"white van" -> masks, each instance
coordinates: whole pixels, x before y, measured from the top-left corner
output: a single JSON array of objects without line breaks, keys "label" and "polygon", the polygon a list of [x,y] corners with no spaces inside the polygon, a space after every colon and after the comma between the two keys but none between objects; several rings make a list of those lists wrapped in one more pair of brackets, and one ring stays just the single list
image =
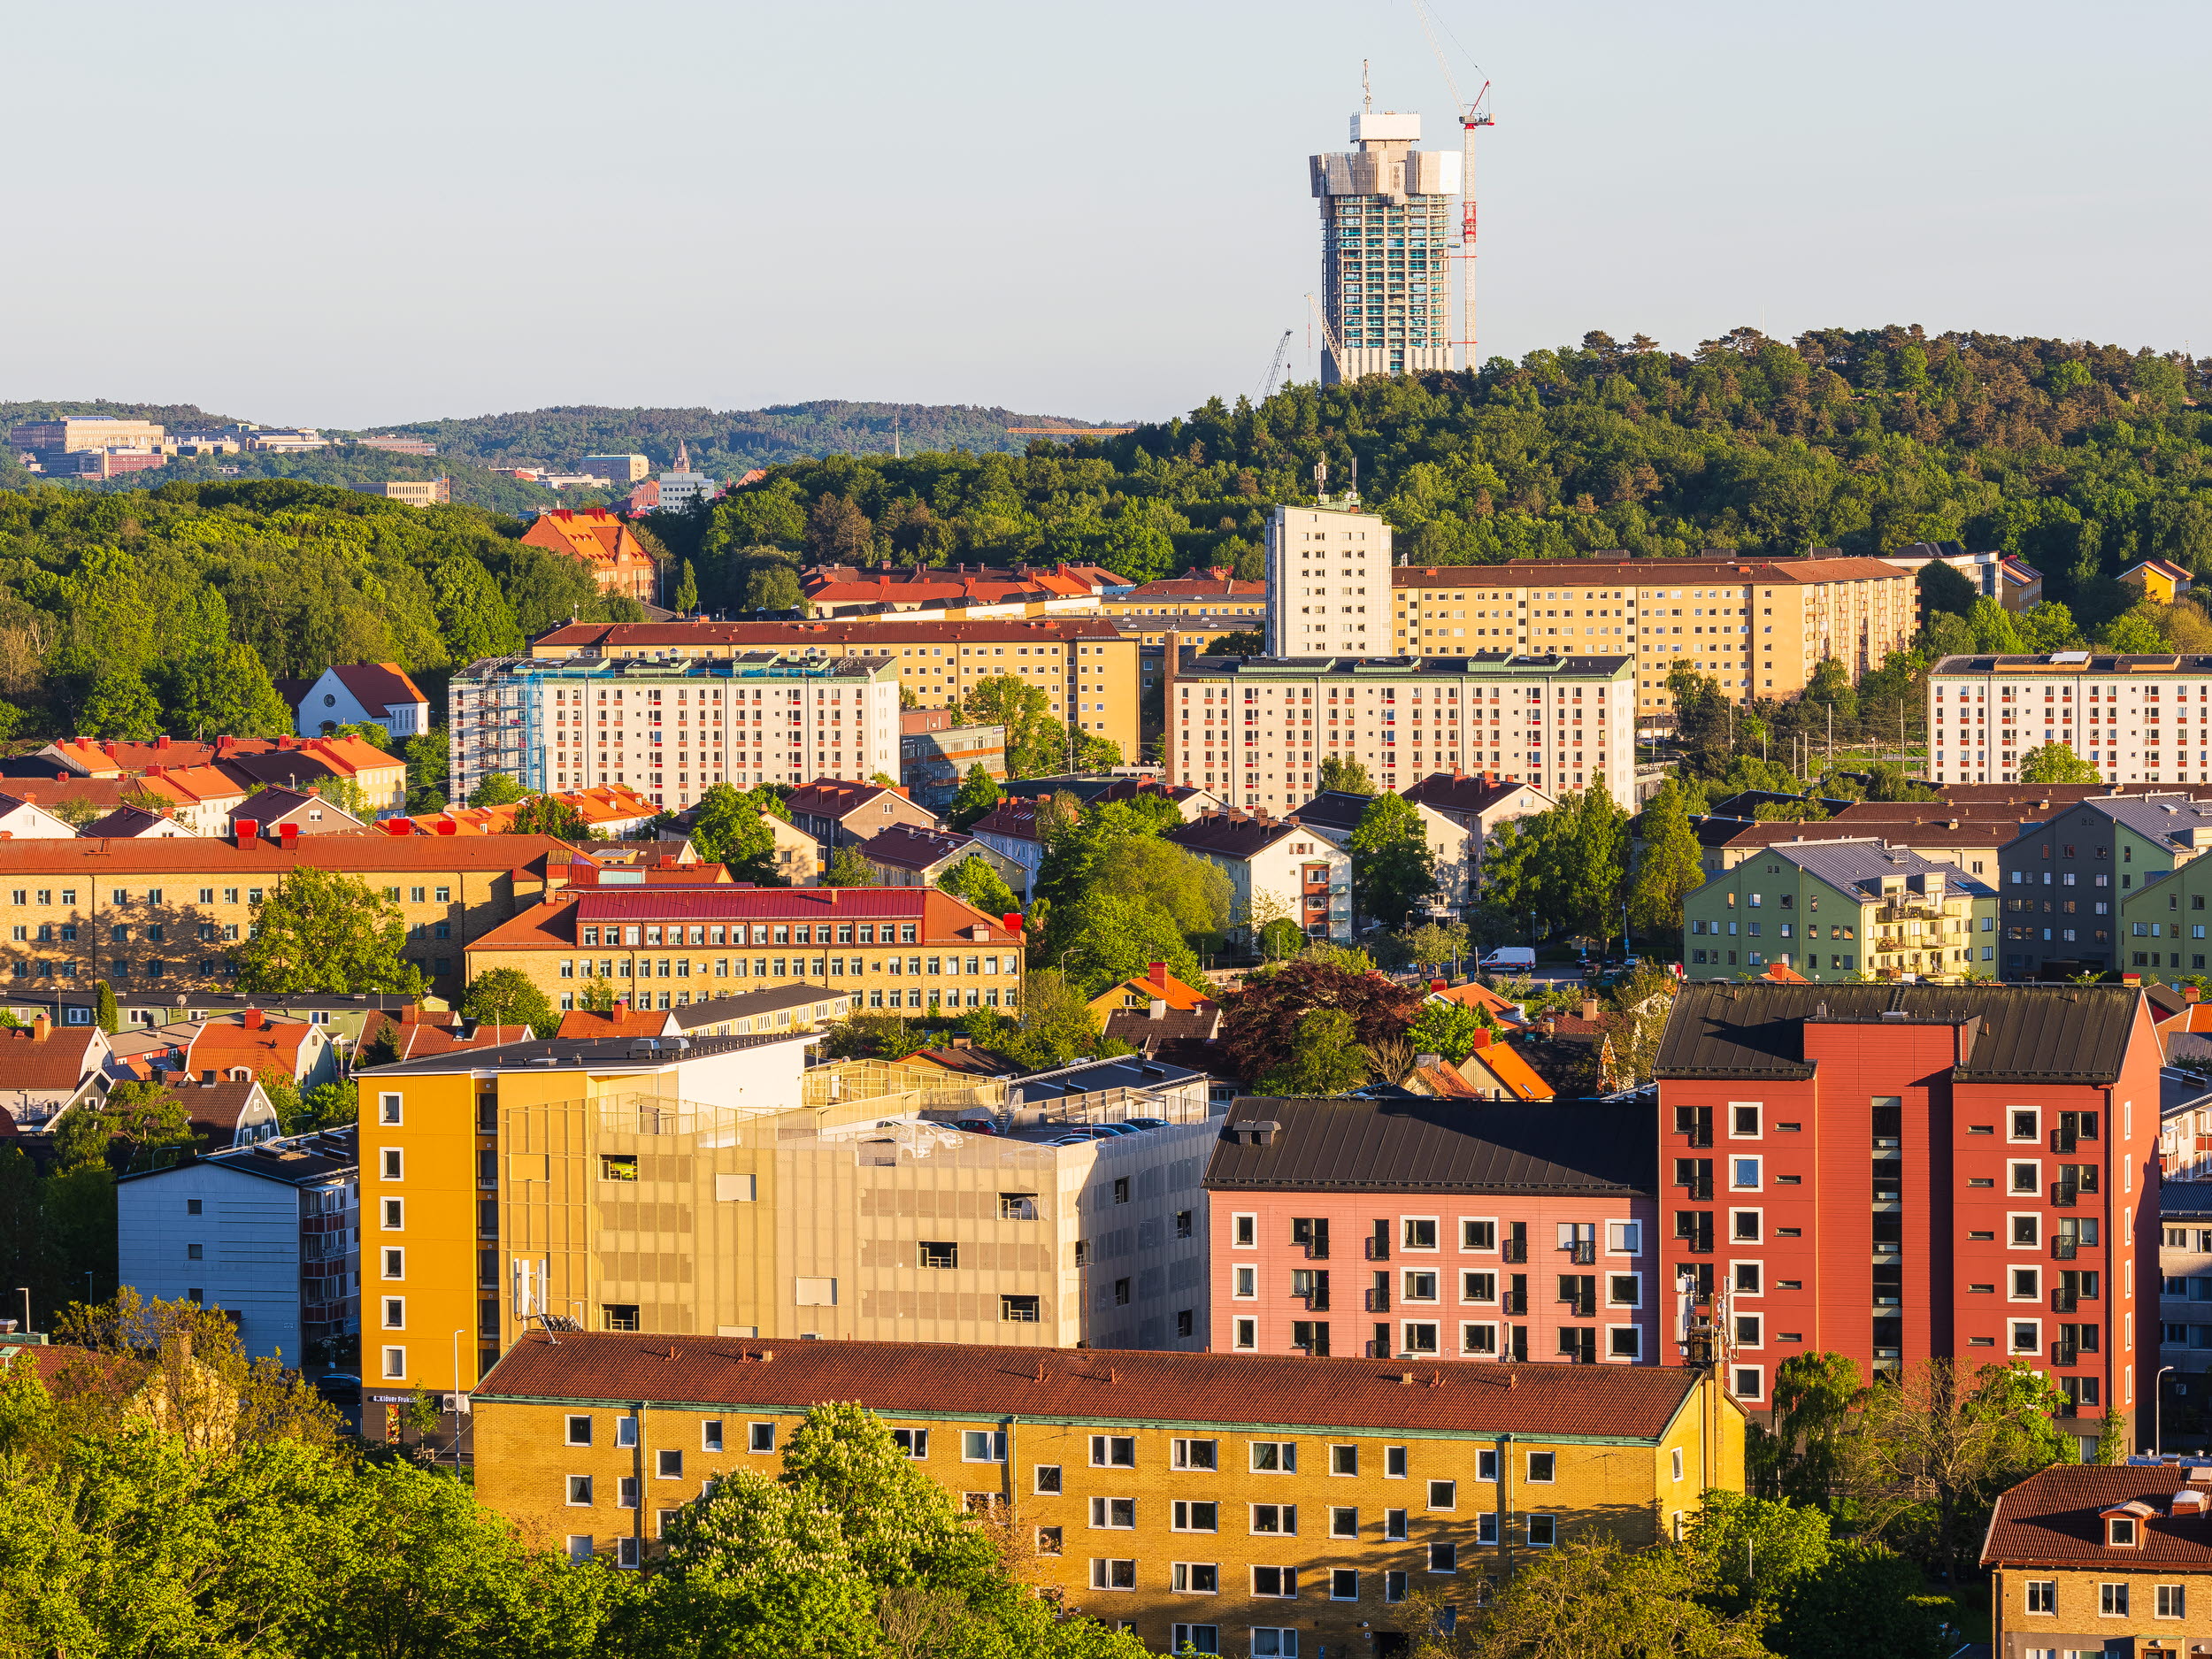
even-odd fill
[{"label": "white van", "polygon": [[1479,966],[1482,971],[1511,973],[1525,973],[1532,972],[1536,964],[1536,952],[1532,947],[1499,947],[1480,960]]}]

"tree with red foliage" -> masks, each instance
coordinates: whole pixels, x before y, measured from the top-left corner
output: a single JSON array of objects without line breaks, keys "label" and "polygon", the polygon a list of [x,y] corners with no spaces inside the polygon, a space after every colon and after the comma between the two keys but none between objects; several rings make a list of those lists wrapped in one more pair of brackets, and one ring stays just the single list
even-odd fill
[{"label": "tree with red foliage", "polygon": [[1218,1040],[1241,1077],[1252,1080],[1271,1071],[1292,1051],[1295,1032],[1304,1017],[1317,1009],[1339,1009],[1351,1016],[1359,1043],[1369,1048],[1403,1036],[1417,1012],[1425,992],[1420,987],[1399,986],[1376,972],[1357,972],[1328,963],[1299,958],[1224,996]]}]

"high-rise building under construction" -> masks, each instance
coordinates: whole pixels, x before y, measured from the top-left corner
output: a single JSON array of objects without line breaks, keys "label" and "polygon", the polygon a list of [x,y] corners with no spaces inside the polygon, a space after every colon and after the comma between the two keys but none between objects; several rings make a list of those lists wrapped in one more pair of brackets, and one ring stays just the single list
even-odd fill
[{"label": "high-rise building under construction", "polygon": [[1332,384],[1369,374],[1452,368],[1450,250],[1454,234],[1449,203],[1462,190],[1463,158],[1457,152],[1415,150],[1421,134],[1419,115],[1369,110],[1350,118],[1351,151],[1310,157],[1311,191],[1321,204],[1324,254],[1323,313],[1326,325],[1322,382]]}]

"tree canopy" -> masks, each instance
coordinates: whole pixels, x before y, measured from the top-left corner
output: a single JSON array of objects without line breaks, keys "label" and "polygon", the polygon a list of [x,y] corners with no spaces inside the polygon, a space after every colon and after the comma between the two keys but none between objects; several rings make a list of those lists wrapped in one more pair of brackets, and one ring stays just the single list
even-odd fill
[{"label": "tree canopy", "polygon": [[426,982],[419,967],[403,958],[406,926],[396,906],[353,877],[301,863],[287,874],[253,910],[250,937],[228,951],[240,990],[270,994],[328,993],[343,994],[376,993],[419,995]]}]

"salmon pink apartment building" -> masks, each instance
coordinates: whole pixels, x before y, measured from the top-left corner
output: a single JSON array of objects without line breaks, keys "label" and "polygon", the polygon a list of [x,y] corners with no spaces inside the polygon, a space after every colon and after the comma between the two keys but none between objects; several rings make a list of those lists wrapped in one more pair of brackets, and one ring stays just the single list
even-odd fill
[{"label": "salmon pink apartment building", "polygon": [[1235,1102],[1207,1171],[1214,1348],[1261,1354],[1625,1364],[1671,1361],[1660,1346],[1662,1294],[1656,1221],[1655,1144],[1649,1105],[1457,1102],[1410,1097],[1374,1101],[1252,1097]]}]

